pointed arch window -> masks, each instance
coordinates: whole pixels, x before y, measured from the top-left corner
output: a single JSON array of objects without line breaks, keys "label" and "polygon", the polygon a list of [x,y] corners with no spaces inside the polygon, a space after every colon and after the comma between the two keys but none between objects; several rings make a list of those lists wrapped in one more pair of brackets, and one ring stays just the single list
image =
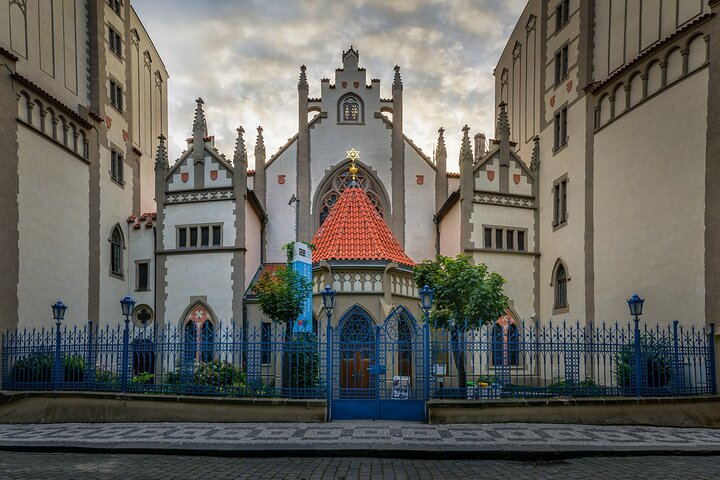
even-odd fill
[{"label": "pointed arch window", "polygon": [[362,123],[364,120],[363,104],[359,97],[353,94],[349,94],[343,97],[342,97],[338,104],[338,123]]},{"label": "pointed arch window", "polygon": [[507,366],[518,366],[520,358],[519,332],[517,324],[514,318],[509,312],[505,315],[499,318],[495,323],[492,330],[492,363],[494,367]]},{"label": "pointed arch window", "polygon": [[113,229],[110,239],[110,270],[113,275],[122,276],[123,274],[123,255],[124,243],[122,231],[119,225],[116,225]]},{"label": "pointed arch window", "polygon": [[[345,168],[340,168],[330,182],[326,182],[326,190],[320,198],[317,213],[319,222],[318,227],[323,224],[330,211],[344,190],[349,187],[352,181],[349,171]],[[364,189],[369,199],[381,217],[385,216],[385,209],[381,200],[381,193],[374,183],[370,180],[370,176],[360,168],[356,176],[356,181],[359,187]]]},{"label": "pointed arch window", "polygon": [[555,296],[554,308],[557,310],[567,308],[568,304],[567,299],[567,282],[568,280],[566,268],[562,263],[559,263],[556,268],[554,280],[555,287],[554,298]]},{"label": "pointed arch window", "polygon": [[212,362],[214,358],[215,324],[207,308],[202,304],[198,303],[191,308],[185,317],[183,326],[184,338],[184,357],[187,362]]}]

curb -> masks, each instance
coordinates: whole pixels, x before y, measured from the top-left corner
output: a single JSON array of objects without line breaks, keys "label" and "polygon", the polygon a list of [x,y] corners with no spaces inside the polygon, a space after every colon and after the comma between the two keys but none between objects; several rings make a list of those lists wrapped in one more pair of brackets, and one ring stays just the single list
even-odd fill
[{"label": "curb", "polygon": [[305,457],[351,457],[450,460],[500,460],[523,461],[554,460],[587,457],[683,456],[720,456],[720,448],[712,449],[685,449],[674,446],[649,448],[641,447],[588,447],[578,448],[536,447],[500,448],[489,446],[450,448],[437,448],[433,446],[416,446],[366,445],[346,447],[270,447],[240,446],[233,448],[196,445],[167,446],[159,444],[150,444],[141,447],[125,445],[111,446],[107,445],[67,444],[35,444],[29,443],[22,445],[0,444],[0,451],[35,453],[65,453],[137,455],[141,454],[175,456],[195,456],[248,458]]}]

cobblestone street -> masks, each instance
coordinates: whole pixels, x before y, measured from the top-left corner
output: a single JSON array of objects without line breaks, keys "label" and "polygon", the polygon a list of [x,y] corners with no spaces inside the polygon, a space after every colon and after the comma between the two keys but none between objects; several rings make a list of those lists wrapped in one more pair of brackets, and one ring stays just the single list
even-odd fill
[{"label": "cobblestone street", "polygon": [[397,479],[505,479],[526,480],[559,478],[564,480],[575,479],[667,479],[720,479],[720,457],[667,456],[657,457],[600,457],[538,462],[494,461],[445,461],[356,458],[228,458],[192,456],[18,453],[4,452],[0,455],[0,478],[5,480],[82,479],[122,480],[137,479],[194,479],[198,478],[277,479],[313,479],[317,478],[340,479],[370,478]]}]

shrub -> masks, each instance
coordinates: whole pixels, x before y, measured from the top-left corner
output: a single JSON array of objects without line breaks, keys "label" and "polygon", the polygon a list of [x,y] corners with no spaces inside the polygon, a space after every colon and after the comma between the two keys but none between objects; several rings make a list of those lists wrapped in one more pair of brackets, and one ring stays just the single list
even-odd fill
[{"label": "shrub", "polygon": [[145,385],[154,383],[154,374],[147,372],[142,372],[137,375],[133,376],[130,383],[136,384]]},{"label": "shrub", "polygon": [[[666,342],[643,335],[640,342],[641,367],[644,371],[648,388],[664,388],[670,383],[672,373],[671,368],[671,362],[669,358],[669,348]],[[635,366],[635,357],[636,353],[634,343],[622,347],[617,355],[616,374],[618,386],[625,388],[629,388],[634,384],[633,377],[636,373]]]},{"label": "shrub", "polygon": [[320,362],[316,335],[312,333],[301,333],[293,337],[289,345],[290,355],[290,389],[315,389],[319,384],[319,366]]},{"label": "shrub", "polygon": [[[11,382],[29,382],[36,383],[51,382],[54,380],[55,358],[55,353],[33,353],[20,358],[15,362],[11,368],[9,376]],[[85,359],[80,355],[75,354],[71,355],[63,354],[61,358],[62,381],[66,383],[69,382],[83,382],[85,375]]]},{"label": "shrub", "polygon": [[240,386],[245,384],[245,375],[240,369],[225,361],[221,362],[217,360],[210,362],[202,362],[196,363],[194,372],[193,381],[195,385],[224,386]]}]

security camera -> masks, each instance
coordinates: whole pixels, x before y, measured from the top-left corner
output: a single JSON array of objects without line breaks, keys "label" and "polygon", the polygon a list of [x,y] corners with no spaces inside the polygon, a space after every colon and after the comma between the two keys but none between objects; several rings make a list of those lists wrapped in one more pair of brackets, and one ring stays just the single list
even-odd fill
[{"label": "security camera", "polygon": [[291,205],[297,201],[299,201],[298,200],[295,194],[293,194],[290,199],[288,203],[288,205]]}]

